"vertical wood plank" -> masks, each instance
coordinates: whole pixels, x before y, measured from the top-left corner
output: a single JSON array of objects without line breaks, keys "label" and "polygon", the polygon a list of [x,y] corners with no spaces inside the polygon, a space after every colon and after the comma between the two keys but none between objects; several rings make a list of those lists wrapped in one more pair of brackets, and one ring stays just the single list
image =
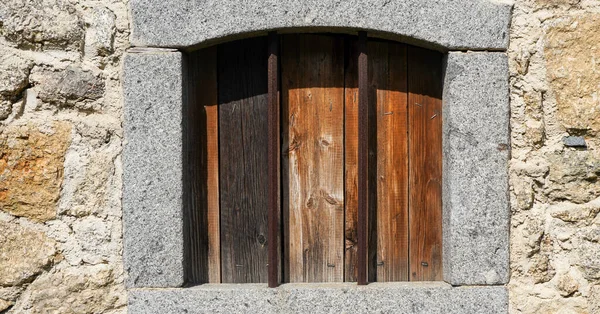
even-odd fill
[{"label": "vertical wood plank", "polygon": [[376,132],[374,150],[369,153],[375,156],[376,173],[370,174],[368,178],[376,184],[376,209],[372,219],[376,221],[376,263],[377,282],[392,281],[408,281],[408,182],[407,87],[407,58],[405,45],[388,42],[374,41],[369,43],[369,55],[370,87],[375,96],[371,103],[375,110],[372,126]]},{"label": "vertical wood plank", "polygon": [[358,210],[358,102],[358,43],[356,39],[348,37],[345,42],[345,84],[344,88],[345,98],[345,131],[345,137],[344,141],[345,147],[345,163],[344,167],[345,175],[345,252],[344,258],[345,260],[344,281],[349,282],[357,282],[358,274],[357,264],[358,264],[357,246],[358,239],[357,232]]},{"label": "vertical wood plank", "polygon": [[255,38],[220,45],[218,60],[220,165],[221,246],[222,282],[230,283],[268,282],[267,265],[268,260],[267,247],[267,201],[268,197],[267,178],[268,160],[267,147],[268,143],[267,116],[268,103],[267,94],[267,38]]},{"label": "vertical wood plank", "polygon": [[283,116],[284,129],[282,174],[283,182],[284,211],[286,264],[286,279],[292,282],[334,282],[343,280],[344,226],[344,185],[343,176],[344,151],[343,128],[344,106],[343,39],[321,35],[288,35],[283,38],[281,64],[282,68]]},{"label": "vertical wood plank", "polygon": [[279,283],[280,251],[279,239],[280,233],[280,207],[279,203],[280,179],[279,169],[280,163],[280,156],[279,152],[280,146],[280,126],[279,122],[280,116],[279,91],[279,69],[278,65],[279,49],[279,38],[276,32],[270,32],[268,38],[269,51],[268,68],[268,167],[269,193],[268,224],[269,232],[268,237],[269,245],[268,249],[269,253],[268,283],[269,287],[277,287]]},{"label": "vertical wood plank", "polygon": [[189,180],[191,188],[190,225],[190,269],[189,280],[193,283],[220,283],[219,202],[219,188],[218,169],[219,165],[217,91],[217,70],[216,66],[217,50],[215,46],[190,54],[189,61],[190,101],[188,107],[188,140]]},{"label": "vertical wood plank", "polygon": [[368,133],[369,103],[368,66],[368,57],[367,32],[359,32],[358,47],[359,52],[358,61],[358,95],[359,99],[358,118],[358,219],[357,223],[358,243],[358,276],[357,281],[359,285],[365,285],[368,281],[367,263],[368,245],[368,190],[368,152],[369,144]]},{"label": "vertical wood plank", "polygon": [[[407,58],[405,45],[371,39],[368,43],[368,91],[369,95],[368,122],[368,172],[367,193],[369,229],[368,234],[368,281],[408,281],[408,192],[407,117]],[[357,233],[356,217],[358,193],[356,173],[358,151],[357,144],[358,132],[357,107],[358,100],[353,97],[356,91],[357,66],[349,61],[346,71],[346,211],[346,281],[356,281],[356,266],[358,262],[351,237]],[[355,44],[350,50],[350,61],[357,56],[357,48]]]},{"label": "vertical wood plank", "polygon": [[442,280],[442,215],[441,192],[442,158],[442,118],[441,114],[442,76],[441,69],[442,57],[440,53],[415,47],[409,46],[408,50],[409,126],[409,178],[410,190],[409,197],[410,281],[427,281]]}]

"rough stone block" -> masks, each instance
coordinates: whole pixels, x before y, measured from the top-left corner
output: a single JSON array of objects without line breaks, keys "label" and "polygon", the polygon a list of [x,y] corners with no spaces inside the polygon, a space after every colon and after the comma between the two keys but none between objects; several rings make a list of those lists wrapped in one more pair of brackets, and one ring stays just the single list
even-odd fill
[{"label": "rough stone block", "polygon": [[501,286],[487,287],[467,287],[453,288],[443,283],[384,283],[362,286],[341,283],[339,284],[287,284],[275,289],[268,288],[264,285],[249,284],[241,285],[207,285],[191,288],[151,290],[135,289],[130,291],[128,311],[133,314],[140,313],[265,313],[428,313],[486,313],[508,313],[508,299],[506,288]]},{"label": "rough stone block", "polygon": [[509,97],[507,56],[503,53],[489,52],[461,52],[448,54],[443,97],[443,242],[444,280],[454,285],[493,284],[507,283],[509,274],[509,210],[508,187],[509,135]]},{"label": "rough stone block", "polygon": [[6,127],[0,135],[0,183],[0,210],[15,216],[24,217],[40,222],[44,222],[55,218],[57,213],[57,205],[63,180],[65,154],[71,142],[71,131],[72,127],[69,122],[56,122],[21,125],[16,124]]},{"label": "rough stone block", "polygon": [[565,128],[589,133],[593,135],[600,134],[600,111],[598,107],[597,91],[600,84],[600,40],[598,40],[598,29],[600,29],[600,13],[582,13],[561,18],[551,23],[544,36],[544,56],[547,68],[547,77],[556,99],[558,117]]},{"label": "rough stone block", "polygon": [[68,267],[56,267],[46,272],[41,273],[28,287],[21,298],[10,310],[10,313],[112,313],[119,312],[118,308],[123,308],[126,303],[125,290],[119,279],[120,271],[113,266],[106,264]]},{"label": "rough stone block", "polygon": [[127,285],[131,287],[177,287],[184,283],[183,211],[182,207],[183,187],[182,119],[183,99],[182,54],[178,52],[157,50],[140,53],[129,53],[125,56],[123,81],[125,101],[124,112],[124,135],[126,139],[123,152],[123,197],[125,266],[128,273]]},{"label": "rough stone block", "polygon": [[0,54],[4,55],[0,60],[0,99],[9,99],[13,100],[19,96],[29,83],[28,78],[30,71],[33,65],[31,61],[24,59],[17,55],[11,54],[11,51],[7,49],[0,49]]},{"label": "rough stone block", "polygon": [[0,270],[0,286],[4,286],[19,285],[29,281],[36,275],[43,272],[44,268],[51,263],[56,250],[55,245],[55,241],[47,237],[44,233],[25,227],[15,224],[0,221]]},{"label": "rough stone block", "polygon": [[8,42],[12,42],[19,48],[43,50],[57,49],[72,50],[79,50],[85,37],[84,24],[77,11],[76,6],[65,0],[3,0],[0,4],[0,19],[2,26],[0,33]]},{"label": "rough stone block", "polygon": [[68,105],[82,108],[86,108],[85,103],[96,100],[102,97],[105,91],[105,84],[101,77],[92,73],[91,71],[86,71],[78,67],[70,66],[63,70],[52,70],[35,68],[32,72],[30,79],[32,83],[38,86],[38,98],[42,101],[59,105]]},{"label": "rough stone block", "polygon": [[374,0],[352,1],[328,0],[272,0],[250,1],[226,0],[219,1],[155,0],[131,0],[130,4],[133,30],[131,41],[136,46],[184,47],[207,41],[243,33],[264,32],[274,29],[307,28],[326,30],[347,28],[351,31],[357,29],[372,30],[394,35],[398,38],[419,40],[450,49],[506,49],[508,42],[508,29],[512,7],[508,4],[491,0],[432,1],[412,0]]}]

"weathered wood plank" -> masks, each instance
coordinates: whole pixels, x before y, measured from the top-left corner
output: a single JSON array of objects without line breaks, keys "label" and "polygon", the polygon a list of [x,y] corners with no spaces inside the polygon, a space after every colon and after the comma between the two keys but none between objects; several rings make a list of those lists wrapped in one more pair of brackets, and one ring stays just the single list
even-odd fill
[{"label": "weathered wood plank", "polygon": [[367,37],[367,32],[361,31],[358,35],[358,96],[359,100],[358,113],[358,209],[357,232],[358,241],[357,260],[357,266],[358,272],[357,281],[359,285],[366,285],[369,280],[375,281],[374,275],[374,271],[367,269],[374,264],[368,261],[374,260],[369,254],[369,239],[373,238],[374,231],[373,224],[369,224],[369,211],[375,207],[370,204],[373,198],[369,197],[372,189],[367,190],[371,185],[368,179],[368,173],[373,170],[368,165],[373,165],[372,158],[369,153],[369,146],[374,142],[372,136],[375,134],[374,129],[370,129],[369,120],[372,115],[372,109],[369,105],[370,93],[368,72],[369,61]]},{"label": "weathered wood plank", "polygon": [[222,282],[230,283],[267,282],[267,190],[267,179],[268,159],[267,148],[268,141],[267,130],[267,38],[256,38],[219,45],[218,67],[220,162],[221,248]]},{"label": "weathered wood plank", "polygon": [[358,237],[357,232],[358,210],[358,107],[359,103],[358,96],[358,52],[357,39],[348,37],[345,43],[345,91],[345,137],[344,141],[345,145],[345,241],[345,260],[344,281],[349,282],[356,282],[358,277],[358,271],[357,267],[358,263]]},{"label": "weathered wood plank", "polygon": [[[368,263],[369,281],[408,281],[408,176],[407,133],[407,74],[406,45],[372,40],[368,42],[369,94],[369,150],[368,180],[369,224]],[[357,58],[358,48],[355,41],[349,39],[347,43],[346,90],[345,134],[346,212],[345,238],[346,242],[345,269],[345,281],[357,281],[357,271],[356,266],[358,262],[356,249],[358,185],[357,181],[358,159],[358,121]]]},{"label": "weathered wood plank", "polygon": [[279,38],[276,32],[270,32],[268,39],[269,50],[268,69],[268,176],[269,184],[268,225],[269,230],[268,237],[269,244],[268,248],[269,252],[268,281],[269,287],[278,287],[280,279],[280,225],[280,212],[281,210],[279,197],[280,189],[280,140],[280,113],[279,90]]},{"label": "weathered wood plank", "polygon": [[442,280],[442,215],[441,192],[442,158],[442,114],[441,110],[442,80],[441,65],[443,57],[440,53],[415,47],[409,46],[408,50],[409,126],[409,178],[410,190],[409,195],[410,281],[423,281]]},{"label": "weathered wood plank", "polygon": [[188,155],[189,167],[188,178],[191,189],[191,200],[189,225],[190,241],[190,265],[189,280],[193,283],[220,283],[219,194],[218,169],[219,165],[218,146],[217,76],[216,62],[217,49],[213,47],[190,54],[188,68],[190,87],[190,99],[187,116],[188,122],[187,136],[188,140]]},{"label": "weathered wood plank", "polygon": [[286,280],[290,282],[334,282],[343,280],[344,228],[344,175],[343,171],[344,155],[344,136],[343,131],[344,106],[343,39],[321,35],[288,35],[283,38],[281,62],[282,69],[283,115],[283,159],[282,166],[284,210],[286,264],[287,268]]},{"label": "weathered wood plank", "polygon": [[369,45],[369,53],[370,85],[376,97],[371,103],[375,110],[373,128],[376,128],[376,141],[374,153],[376,157],[376,173],[370,174],[370,180],[376,183],[376,215],[375,219],[377,233],[376,250],[376,265],[377,281],[408,281],[408,177],[407,110],[407,63],[406,46],[390,42],[372,41]]}]

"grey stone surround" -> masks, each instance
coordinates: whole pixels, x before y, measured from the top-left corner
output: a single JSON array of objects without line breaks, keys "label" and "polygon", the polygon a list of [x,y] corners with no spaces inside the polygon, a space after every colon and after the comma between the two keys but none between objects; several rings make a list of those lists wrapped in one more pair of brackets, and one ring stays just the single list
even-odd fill
[{"label": "grey stone surround", "polygon": [[[130,5],[133,20],[132,49],[126,54],[124,62],[124,111],[123,194],[125,259],[130,313],[203,313],[360,312],[447,313],[506,313],[508,308],[506,285],[509,275],[509,206],[508,201],[509,109],[508,68],[506,53],[511,6],[498,0],[351,0],[292,1],[272,0],[241,1],[131,0]],[[350,33],[365,29],[373,36],[394,39],[447,52],[443,99],[443,247],[444,283],[377,283],[362,287],[347,283],[331,284],[287,284],[268,290],[265,285],[206,285],[186,288],[185,260],[184,157],[183,138],[185,131],[183,111],[186,105],[186,54],[173,48],[188,50],[246,36],[262,35],[273,28],[287,32],[320,31],[324,30]]]},{"label": "grey stone surround", "polygon": [[314,29],[318,31],[331,28],[353,32],[357,28],[402,38],[409,42],[414,40],[452,50],[462,49],[483,50],[504,50],[508,43],[508,26],[512,7],[499,0],[257,0],[251,1],[229,0],[211,0],[201,1],[179,0],[160,1],[154,0],[130,0],[130,6],[133,18],[131,43],[135,46],[172,47],[184,48],[229,37],[236,37],[273,30],[291,29],[295,32],[299,29]]},{"label": "grey stone surround", "polygon": [[126,102],[124,132],[125,142],[123,156],[123,202],[125,234],[124,238],[125,256],[129,286],[154,287],[169,287],[184,285],[183,175],[182,118],[183,98],[182,57],[180,52],[160,51],[126,55],[123,82]]},{"label": "grey stone surround", "polygon": [[477,287],[463,287],[453,288],[445,283],[376,283],[364,286],[347,283],[338,284],[286,284],[276,289],[269,289],[264,285],[250,284],[240,285],[224,284],[220,285],[212,284],[184,289],[132,289],[129,295],[129,311],[137,313],[161,313],[165,314],[192,313],[346,313],[382,313],[475,314],[480,313],[485,314],[504,313],[508,302],[507,291],[501,286]]}]

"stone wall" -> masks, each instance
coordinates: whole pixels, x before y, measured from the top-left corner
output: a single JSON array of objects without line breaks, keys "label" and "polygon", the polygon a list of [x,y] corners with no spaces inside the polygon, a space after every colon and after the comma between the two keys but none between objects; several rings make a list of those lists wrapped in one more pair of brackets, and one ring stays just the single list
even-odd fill
[{"label": "stone wall", "polygon": [[121,57],[128,45],[129,21],[126,0],[1,0],[0,5],[0,291],[0,313],[125,313],[126,297],[122,262],[121,183],[122,118]]},{"label": "stone wall", "polygon": [[[126,0],[3,0],[0,9],[0,312],[17,313],[125,313],[126,296],[122,260],[121,152],[123,140],[121,70],[123,53],[129,46],[129,18]],[[512,210],[510,304],[512,313],[600,313],[600,131],[600,0],[516,0],[513,12],[509,50],[511,98],[512,159],[510,165],[511,206]]]},{"label": "stone wall", "polygon": [[600,313],[600,160],[600,2],[587,0],[529,0],[515,2],[511,30],[511,40],[509,49],[511,94],[512,157],[510,174],[512,219],[511,228],[511,280],[509,285],[511,310],[515,313]]}]

